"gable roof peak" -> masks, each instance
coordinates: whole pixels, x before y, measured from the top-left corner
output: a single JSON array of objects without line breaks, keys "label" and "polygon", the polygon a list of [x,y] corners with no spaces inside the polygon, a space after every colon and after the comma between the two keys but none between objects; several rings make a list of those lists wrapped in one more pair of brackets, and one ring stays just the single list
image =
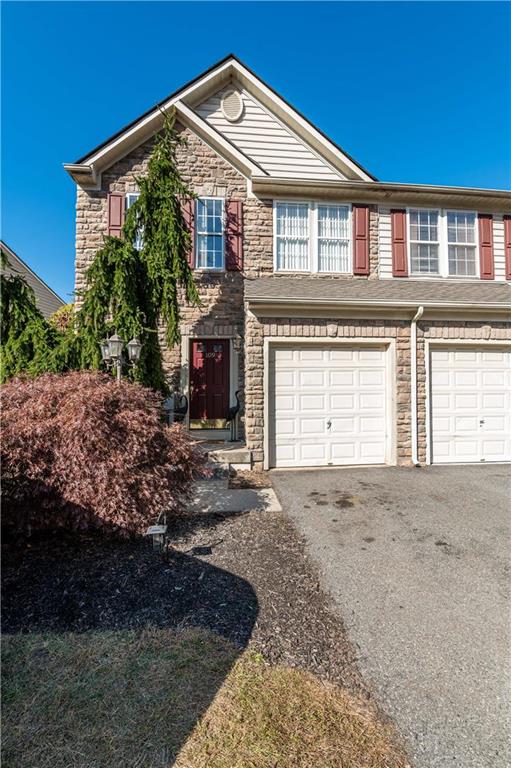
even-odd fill
[{"label": "gable roof peak", "polygon": [[[234,79],[295,134],[343,178],[366,181],[376,181],[376,179],[270,86],[257,75],[233,53],[229,53],[205,71],[159,102],[146,112],[75,162],[63,165],[76,182],[84,186],[97,186],[102,171],[145,141],[161,128],[163,117],[162,112],[175,107],[179,120],[187,107],[191,109],[207,96]],[[203,125],[188,126],[206,138],[212,128],[197,115]],[[217,150],[218,136],[212,135],[211,139]],[[188,123],[192,122],[191,116],[187,114]]]}]

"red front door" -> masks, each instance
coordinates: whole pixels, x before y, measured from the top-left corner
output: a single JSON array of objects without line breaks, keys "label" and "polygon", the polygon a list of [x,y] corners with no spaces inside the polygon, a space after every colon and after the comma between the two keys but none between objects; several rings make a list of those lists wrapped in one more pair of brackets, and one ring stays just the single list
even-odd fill
[{"label": "red front door", "polygon": [[229,406],[229,340],[223,339],[191,340],[190,401],[190,420],[223,420],[227,418]]}]

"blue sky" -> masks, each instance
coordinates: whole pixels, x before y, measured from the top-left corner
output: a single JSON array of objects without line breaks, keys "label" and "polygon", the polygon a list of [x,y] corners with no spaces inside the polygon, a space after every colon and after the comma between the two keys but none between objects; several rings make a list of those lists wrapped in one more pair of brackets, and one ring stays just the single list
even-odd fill
[{"label": "blue sky", "polygon": [[73,287],[75,186],[62,168],[62,162],[71,162],[229,52],[233,52],[381,180],[511,189],[511,6],[506,3],[318,3],[266,3],[3,2],[2,9],[2,238],[68,301]]}]

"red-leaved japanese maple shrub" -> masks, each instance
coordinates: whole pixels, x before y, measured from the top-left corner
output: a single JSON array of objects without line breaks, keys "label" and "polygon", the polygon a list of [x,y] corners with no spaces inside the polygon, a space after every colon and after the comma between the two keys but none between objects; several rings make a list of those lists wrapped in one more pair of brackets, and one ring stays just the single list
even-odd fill
[{"label": "red-leaved japanese maple shrub", "polygon": [[95,528],[122,535],[140,534],[163,512],[170,516],[186,507],[193,480],[205,474],[205,460],[180,425],[166,426],[161,417],[161,396],[146,387],[123,381],[120,385],[108,374],[86,371],[80,371],[62,375],[47,373],[33,379],[13,379],[1,387],[2,424],[3,525],[15,530],[64,528],[77,531],[86,531]]}]

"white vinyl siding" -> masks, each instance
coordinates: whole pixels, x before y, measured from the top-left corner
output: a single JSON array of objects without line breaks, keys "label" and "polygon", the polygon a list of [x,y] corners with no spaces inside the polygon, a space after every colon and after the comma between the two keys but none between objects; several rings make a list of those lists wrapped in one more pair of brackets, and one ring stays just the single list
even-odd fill
[{"label": "white vinyl siding", "polygon": [[378,219],[378,276],[382,279],[389,279],[393,277],[392,260],[392,245],[391,218],[390,207],[380,205]]},{"label": "white vinyl siding", "polygon": [[495,280],[500,281],[506,280],[505,249],[504,223],[502,214],[498,214],[493,217],[494,258]]},{"label": "white vinyl siding", "polygon": [[447,216],[448,267],[449,275],[476,277],[477,271],[476,234],[475,235],[476,219],[475,213],[448,211]]},{"label": "white vinyl siding", "polygon": [[274,203],[274,237],[275,271],[345,274],[351,272],[351,208],[347,205],[287,202],[283,201]]},{"label": "white vinyl siding", "polygon": [[216,129],[251,159],[257,163],[272,177],[288,177],[308,179],[337,180],[347,178],[340,173],[335,171],[306,144],[287,128],[280,121],[244,90],[240,90],[244,106],[241,118],[235,122],[231,122],[222,114],[221,101],[223,94],[233,88],[232,84],[219,91],[194,109],[206,122]]},{"label": "white vinyl siding", "polygon": [[219,270],[224,269],[224,198],[201,198],[196,201],[196,269]]},{"label": "white vinyl siding", "polygon": [[417,210],[411,209],[409,213],[409,240],[410,274],[439,274],[439,252],[440,248],[439,227],[439,212],[435,210]]}]

